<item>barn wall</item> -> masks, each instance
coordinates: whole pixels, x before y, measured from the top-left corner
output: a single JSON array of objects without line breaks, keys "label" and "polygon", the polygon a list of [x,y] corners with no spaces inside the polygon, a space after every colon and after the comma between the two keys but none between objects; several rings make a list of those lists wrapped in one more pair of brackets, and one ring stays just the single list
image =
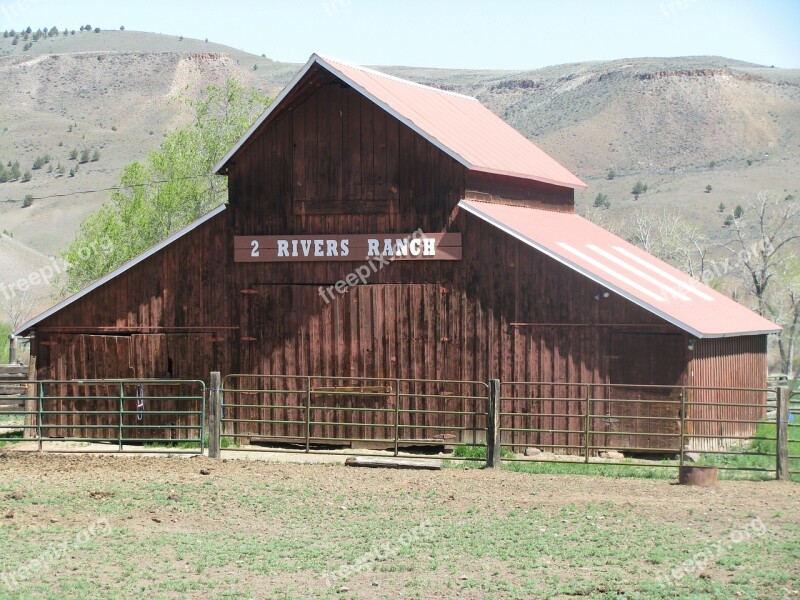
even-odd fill
[{"label": "barn wall", "polygon": [[[751,437],[758,425],[739,421],[756,421],[766,417],[766,393],[762,391],[689,390],[687,396],[688,402],[696,402],[697,406],[689,406],[687,412],[689,418],[698,420],[688,424],[687,435],[691,436],[690,448],[694,450],[715,450],[725,448],[737,443],[735,436]],[[691,386],[737,388],[766,388],[767,366],[767,335],[728,337],[696,340],[692,359],[689,364],[689,382]]]},{"label": "barn wall", "polygon": [[[614,384],[614,361],[630,360],[630,370],[658,384],[659,361],[677,364],[676,384],[683,382],[684,356],[659,356],[659,342],[647,345],[653,350],[644,357],[641,348],[620,350],[619,333],[686,337],[676,328],[614,293],[603,299],[600,286],[456,207],[462,197],[573,211],[573,190],[465,172],[464,167],[351,89],[322,79],[289,110],[276,111],[266,129],[251,139],[229,170],[229,209],[38,325],[34,344],[41,378],[105,376],[207,378],[209,372],[306,374],[394,378],[526,381]],[[462,232],[462,261],[399,261],[371,275],[368,283],[326,303],[318,291],[346,277],[359,262],[233,263],[233,235],[407,233],[417,230]],[[501,410],[518,413],[502,426],[580,430],[583,405],[566,400],[579,396],[580,390],[541,386],[538,395],[564,399],[529,403],[510,393]],[[508,433],[504,442],[519,445],[583,443],[580,434]],[[127,352],[98,352],[92,349],[106,343],[127,344]],[[417,408],[442,408],[425,398],[408,400]],[[611,445],[622,437],[600,435],[594,443]],[[610,402],[594,406],[594,413],[614,410]],[[359,430],[342,428],[341,437],[357,434]],[[338,397],[344,408],[356,400]],[[618,397],[605,388],[595,393]],[[530,416],[537,411],[560,416]],[[277,428],[261,427],[262,436]]]}]

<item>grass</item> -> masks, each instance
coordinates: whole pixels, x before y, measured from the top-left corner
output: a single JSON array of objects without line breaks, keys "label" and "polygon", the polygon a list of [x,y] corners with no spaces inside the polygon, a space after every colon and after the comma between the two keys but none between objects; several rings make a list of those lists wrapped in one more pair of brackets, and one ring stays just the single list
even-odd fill
[{"label": "grass", "polygon": [[11,332],[11,326],[7,323],[0,323],[0,364],[7,364],[9,359],[9,354],[8,339]]},{"label": "grass", "polygon": [[[674,460],[648,461],[638,461],[628,458],[619,461],[586,463],[577,461],[539,460],[514,460],[517,455],[503,447],[500,455],[505,461],[501,467],[510,471],[535,474],[580,475],[620,478],[676,479],[678,462]],[[695,464],[702,466],[713,466],[724,467],[719,474],[720,479],[770,480],[775,478],[776,460],[776,426],[772,423],[761,423],[751,441],[731,448],[726,454],[702,453]],[[454,449],[453,456],[486,460],[486,446],[471,446],[461,445]],[[800,424],[789,427],[789,457],[800,457]],[[484,463],[476,461],[447,461],[446,466],[452,468],[483,468]],[[790,470],[800,471],[800,458],[790,458]],[[789,476],[792,481],[800,482],[800,473]]]},{"label": "grass", "polygon": [[[227,598],[257,597],[330,600],[334,598],[542,598],[551,597],[688,599],[697,598],[778,598],[783,587],[800,585],[798,572],[800,524],[782,523],[780,532],[733,546],[708,569],[712,577],[687,576],[674,587],[655,583],[658,576],[683,563],[724,535],[710,528],[705,510],[683,520],[665,519],[601,499],[539,506],[532,489],[527,497],[499,498],[491,507],[480,501],[446,506],[449,490],[446,483],[426,489],[406,486],[348,491],[286,475],[270,476],[266,469],[244,479],[186,481],[176,470],[169,478],[130,475],[123,479],[94,481],[89,473],[82,479],[72,475],[68,486],[52,485],[44,479],[0,479],[0,499],[16,489],[26,494],[13,505],[18,514],[0,529],[0,563],[6,573],[35,560],[49,545],[72,539],[100,516],[113,523],[108,535],[98,536],[63,557],[53,568],[9,592],[0,586],[0,597],[12,600],[26,598],[208,597]],[[394,544],[398,551],[370,566],[371,570],[341,582],[351,590],[325,587],[325,573],[356,562],[378,544]],[[426,519],[432,535],[405,545],[396,542]],[[328,480],[346,476],[344,467],[317,465]],[[60,515],[25,527],[25,517],[49,512]],[[93,500],[88,492],[101,488],[108,496]],[[504,492],[486,489],[487,497]]]}]

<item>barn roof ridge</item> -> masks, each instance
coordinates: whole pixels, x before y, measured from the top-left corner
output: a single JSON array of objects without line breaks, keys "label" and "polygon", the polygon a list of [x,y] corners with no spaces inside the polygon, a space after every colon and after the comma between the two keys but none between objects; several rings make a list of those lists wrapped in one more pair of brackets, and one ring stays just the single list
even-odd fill
[{"label": "barn roof ridge", "polygon": [[679,328],[698,338],[715,338],[773,333],[780,331],[780,327],[733,300],[575,213],[549,211],[531,207],[483,202],[462,198],[458,206],[516,239]]},{"label": "barn roof ridge", "polygon": [[480,102],[476,97],[449,90],[443,89],[402,78],[371,68],[351,63],[321,54],[315,53],[314,55],[330,64],[340,64],[349,68],[356,69],[375,76],[380,77],[402,84],[424,89],[429,91],[456,97],[476,102]]},{"label": "barn roof ridge", "polygon": [[583,181],[485,106],[476,98],[428,86],[317,54],[312,54],[307,63],[300,69],[269,106],[213,168],[214,174],[224,174],[230,162],[300,83],[312,67],[318,65],[403,123],[432,144],[471,171],[521,178],[573,189],[588,187]]},{"label": "barn roof ridge", "polygon": [[109,273],[89,284],[80,290],[65,298],[48,309],[19,326],[11,335],[19,336],[40,322],[66,307],[130,269],[172,243],[223,212],[228,204],[222,204],[172,234],[157,244],[149,248],[135,257],[127,261]]}]

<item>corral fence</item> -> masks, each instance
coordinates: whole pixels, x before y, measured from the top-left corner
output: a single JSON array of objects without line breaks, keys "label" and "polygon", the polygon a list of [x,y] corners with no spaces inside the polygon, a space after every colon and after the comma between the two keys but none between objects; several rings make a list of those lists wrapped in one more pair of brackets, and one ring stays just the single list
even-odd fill
[{"label": "corral fence", "polygon": [[[15,397],[6,397],[0,405],[0,441],[23,442],[17,449],[45,452],[140,453],[201,454],[205,447],[206,429],[206,384],[200,380],[149,379],[86,380],[29,380],[14,382],[24,393]],[[68,446],[57,442],[72,442]]]},{"label": "corral fence", "polygon": [[760,471],[784,480],[800,474],[800,394],[784,386],[768,388],[728,388],[567,383],[436,380],[283,375],[212,374],[208,391],[202,380],[144,379],[45,381],[20,380],[21,366],[0,400],[0,443],[19,442],[16,448],[43,451],[175,453],[202,454],[207,444],[210,457],[227,451],[345,454],[373,453],[480,462],[496,468],[504,462],[559,462],[648,467],[713,466],[723,470]]},{"label": "corral fence", "polygon": [[[242,451],[343,454],[352,455],[367,450],[387,450],[395,456],[413,453],[416,458],[427,448],[455,448],[461,452],[446,455],[448,459],[481,461],[494,468],[506,462],[562,462],[628,466],[715,466],[722,470],[759,471],[784,479],[800,473],[800,428],[795,415],[800,414],[800,397],[785,388],[756,388],[582,384],[543,382],[459,381],[250,374],[229,376],[211,383],[209,455],[218,457],[222,449],[233,452]],[[768,421],[768,406],[775,406],[774,425]],[[659,457],[671,460],[630,461],[630,457],[643,459]],[[438,453],[426,457],[442,458]]]},{"label": "corral fence", "polygon": [[[437,449],[443,446],[483,447],[486,443],[489,385],[483,382],[469,381],[323,376],[256,375],[233,374],[223,378],[218,394],[212,381],[211,422],[217,421],[219,426],[211,425],[210,450],[215,452],[214,438],[226,440],[227,451],[309,452],[313,450],[328,454],[343,454],[342,446],[364,450],[389,450],[395,456],[413,449],[417,458],[426,458],[425,449]],[[453,460],[483,460],[468,455]]]}]

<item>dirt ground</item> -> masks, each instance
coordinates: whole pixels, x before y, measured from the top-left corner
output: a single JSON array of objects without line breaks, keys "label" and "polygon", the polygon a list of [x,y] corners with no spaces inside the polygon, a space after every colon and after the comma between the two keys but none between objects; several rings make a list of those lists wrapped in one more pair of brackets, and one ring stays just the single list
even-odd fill
[{"label": "dirt ground", "polygon": [[[559,596],[560,586],[532,588],[532,575],[520,571],[502,551],[557,527],[569,533],[574,521],[591,520],[592,529],[604,529],[603,518],[629,529],[630,538],[610,539],[605,565],[635,573],[652,578],[673,564],[669,552],[663,564],[635,565],[638,550],[626,547],[627,557],[613,558],[621,545],[681,544],[679,532],[699,532],[694,544],[707,544],[757,516],[789,550],[775,569],[790,575],[776,590],[749,593],[746,581],[743,594],[735,594],[735,569],[706,569],[717,581],[697,584],[723,586],[699,597],[795,597],[800,579],[800,485],[774,482],[720,482],[716,488],[685,487],[661,480],[527,474],[502,471],[444,469],[436,472],[353,468],[329,464],[279,464],[262,460],[75,455],[45,455],[0,450],[0,539],[8,561],[9,548],[18,544],[24,556],[31,536],[47,536],[50,527],[75,531],[103,513],[119,537],[117,556],[92,555],[87,559],[104,585],[89,588],[86,597],[136,597],[147,590],[148,597],[335,598],[457,598],[612,597],[594,570]],[[327,587],[319,583],[320,571],[331,572],[364,551],[337,556],[334,551],[363,527],[373,539],[397,539],[381,525],[398,518],[408,526],[428,518],[436,521],[441,541],[451,545],[450,568],[438,566],[435,548],[422,552],[435,565],[419,573],[420,556],[403,558],[406,548],[396,553],[404,567],[373,569],[353,573]],[[125,548],[143,544],[138,554],[148,553],[147,540],[165,538],[164,547],[177,548],[188,533],[219,541],[245,533],[253,539],[305,539],[296,548],[279,550],[288,562],[247,570],[247,558],[239,549],[233,569],[190,551],[182,558],[164,549],[158,568],[148,567],[124,580],[105,573],[108,567],[135,568],[125,564]],[[511,522],[506,546],[494,546],[475,532],[480,522],[495,523],[490,528],[501,529]],[[671,592],[650,596],[644,587],[624,578],[614,594],[638,591],[633,597],[681,597]],[[64,598],[71,576],[68,564],[52,574],[58,584],[47,588]],[[561,554],[561,576],[567,583],[579,575],[568,547]],[[6,597],[56,597],[35,587]],[[314,566],[321,558],[306,555],[316,543],[324,556],[322,568]],[[174,580],[177,563],[184,574],[181,588]],[[577,539],[577,562],[591,566],[592,559],[580,558],[580,543]],[[221,546],[208,551],[221,556],[229,551]],[[449,530],[463,534],[462,548]],[[519,546],[519,553],[533,553],[527,546]],[[500,576],[509,587],[493,583]],[[750,554],[764,551],[754,544]],[[130,581],[140,581],[140,590]]]}]

